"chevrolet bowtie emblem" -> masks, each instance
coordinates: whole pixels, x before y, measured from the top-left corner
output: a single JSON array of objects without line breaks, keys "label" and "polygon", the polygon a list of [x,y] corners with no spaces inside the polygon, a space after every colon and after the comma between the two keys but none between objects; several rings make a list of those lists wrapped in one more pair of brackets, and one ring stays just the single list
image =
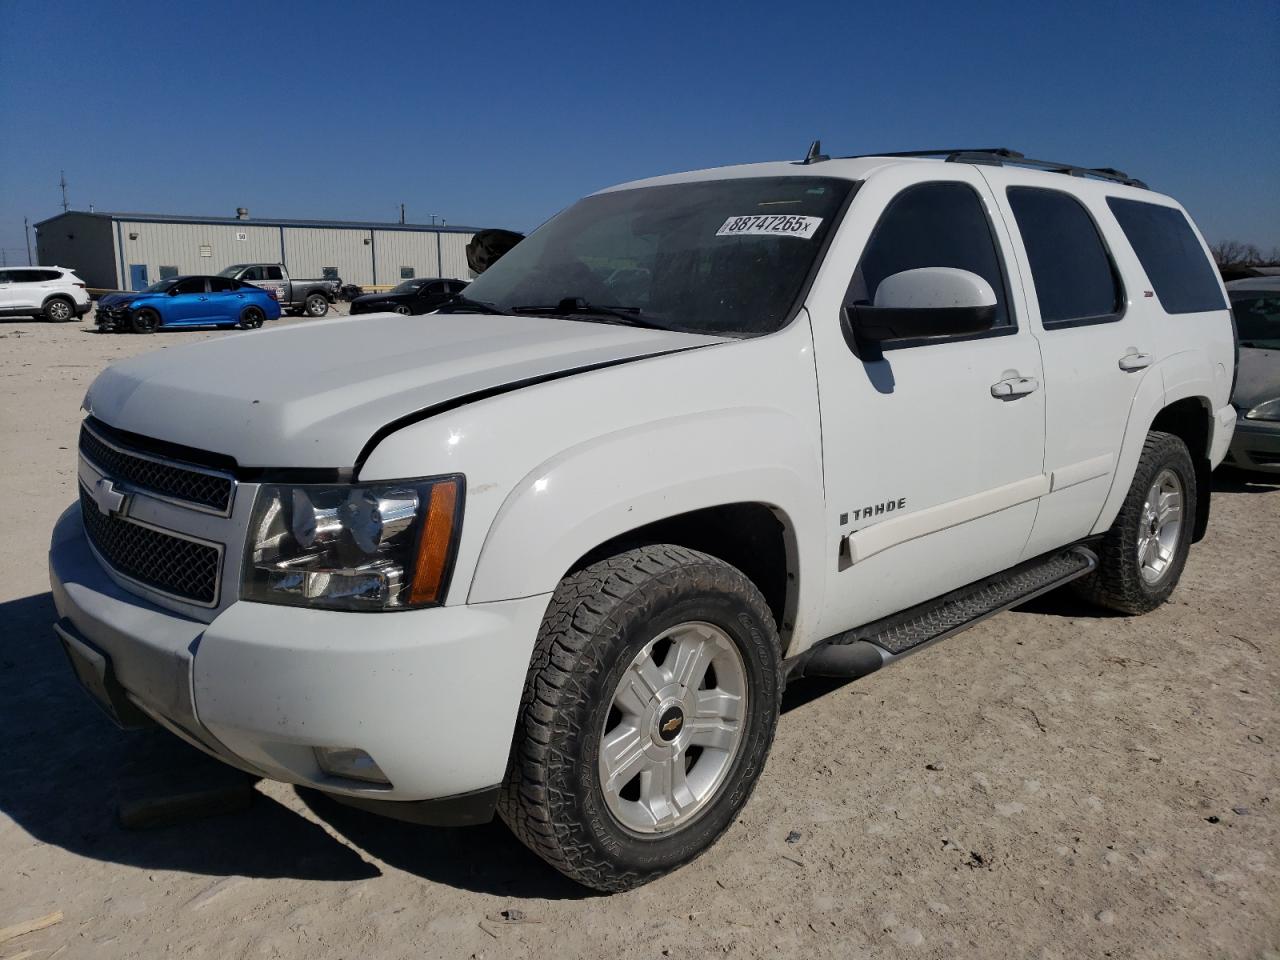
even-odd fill
[{"label": "chevrolet bowtie emblem", "polygon": [[661,730],[664,733],[670,733],[680,728],[682,724],[682,718],[679,716],[675,716],[662,725]]},{"label": "chevrolet bowtie emblem", "polygon": [[111,480],[104,477],[98,479],[94,485],[92,492],[93,500],[102,514],[107,515],[124,512],[127,499],[127,495],[116,490]]}]

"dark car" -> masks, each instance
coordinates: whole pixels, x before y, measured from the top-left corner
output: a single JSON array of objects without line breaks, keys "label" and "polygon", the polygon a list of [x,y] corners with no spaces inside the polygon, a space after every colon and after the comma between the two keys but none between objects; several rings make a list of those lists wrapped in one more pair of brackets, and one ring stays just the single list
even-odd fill
[{"label": "dark car", "polygon": [[466,281],[437,278],[417,278],[404,281],[390,291],[362,295],[351,301],[350,314],[393,312],[409,315],[417,315],[431,312],[465,289],[468,284]]},{"label": "dark car", "polygon": [[164,279],[142,291],[108,294],[98,301],[94,320],[101,331],[130,331],[138,333],[151,333],[160,328],[201,326],[239,327],[245,329],[259,328],[265,321],[279,319],[281,306],[269,292],[258,287],[220,276],[180,276]]},{"label": "dark car", "polygon": [[1229,294],[1238,335],[1239,351],[1237,378],[1232,400],[1238,411],[1237,424],[1226,462],[1247,471],[1280,476],[1280,277],[1263,276],[1229,282],[1226,287]]}]

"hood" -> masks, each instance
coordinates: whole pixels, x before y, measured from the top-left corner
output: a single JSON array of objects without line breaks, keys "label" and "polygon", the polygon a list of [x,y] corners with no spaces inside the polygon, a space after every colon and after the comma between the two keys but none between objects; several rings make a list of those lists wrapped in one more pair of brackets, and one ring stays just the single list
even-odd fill
[{"label": "hood", "polygon": [[139,290],[138,292],[123,292],[113,293],[101,296],[97,302],[100,307],[116,307],[131,302],[144,294]]},{"label": "hood", "polygon": [[336,319],[236,335],[156,351],[111,365],[93,382],[84,404],[96,418],[120,430],[233,457],[241,467],[350,468],[371,436],[384,425],[436,405],[534,378],[721,342],[723,338],[552,318],[454,314],[438,315],[425,325],[420,317],[389,314]]},{"label": "hood", "polygon": [[1247,411],[1260,404],[1280,397],[1280,350],[1246,347],[1241,347],[1237,380],[1232,402],[1240,410]]}]

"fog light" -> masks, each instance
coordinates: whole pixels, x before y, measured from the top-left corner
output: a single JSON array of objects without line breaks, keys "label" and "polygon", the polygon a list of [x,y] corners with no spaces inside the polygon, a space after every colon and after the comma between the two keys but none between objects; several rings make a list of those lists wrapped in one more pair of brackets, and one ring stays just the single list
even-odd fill
[{"label": "fog light", "polygon": [[355,748],[334,748],[316,747],[314,751],[317,762],[322,771],[332,776],[363,781],[390,787],[391,783],[370,755],[363,750]]}]

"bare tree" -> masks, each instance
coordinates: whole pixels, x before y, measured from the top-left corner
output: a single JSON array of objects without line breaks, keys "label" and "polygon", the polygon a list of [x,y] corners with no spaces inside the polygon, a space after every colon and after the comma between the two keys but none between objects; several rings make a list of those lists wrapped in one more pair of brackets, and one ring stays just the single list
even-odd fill
[{"label": "bare tree", "polygon": [[1218,267],[1235,266],[1250,266],[1259,265],[1265,261],[1259,249],[1255,245],[1243,243],[1233,240],[1224,240],[1210,246],[1210,248]]}]

